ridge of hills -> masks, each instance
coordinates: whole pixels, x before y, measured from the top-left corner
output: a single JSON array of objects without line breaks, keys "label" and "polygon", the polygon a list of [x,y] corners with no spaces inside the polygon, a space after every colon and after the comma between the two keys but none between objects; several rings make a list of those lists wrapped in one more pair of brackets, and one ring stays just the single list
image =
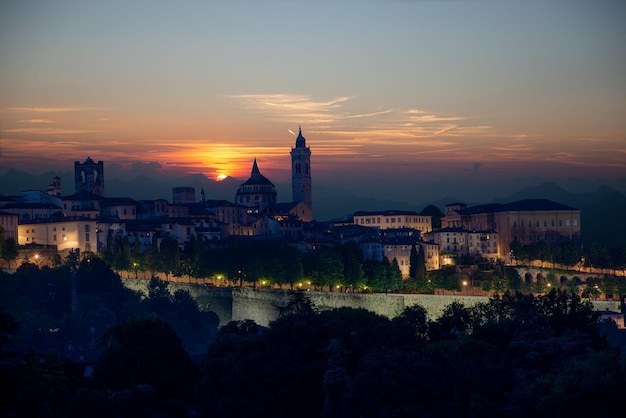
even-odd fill
[{"label": "ridge of hills", "polygon": [[[347,217],[359,209],[372,211],[392,209],[420,211],[430,204],[443,210],[445,205],[454,202],[463,202],[470,206],[486,203],[507,203],[525,199],[544,198],[568,205],[581,210],[581,234],[584,243],[596,242],[608,246],[621,246],[626,244],[626,218],[621,214],[626,213],[626,178],[610,181],[599,179],[585,181],[586,192],[571,192],[562,185],[577,185],[581,180],[569,179],[558,182],[533,180],[534,185],[520,188],[516,191],[503,197],[486,200],[468,201],[457,196],[435,197],[434,188],[427,189],[424,185],[405,181],[402,189],[416,192],[395,195],[402,198],[391,198],[391,193],[388,189],[383,197],[376,197],[379,186],[370,188],[368,195],[362,188],[353,190],[346,184],[319,181],[313,184],[315,219],[326,220]],[[172,199],[172,187],[195,187],[196,199],[200,200],[200,191],[204,190],[207,199],[221,199],[233,201],[238,186],[244,181],[230,177],[218,182],[200,174],[192,174],[184,176],[161,176],[156,178],[141,174],[131,179],[106,178],[105,195],[149,200],[159,198]],[[71,194],[74,189],[74,177],[72,172],[47,172],[37,175],[30,174],[10,168],[0,176],[0,195],[18,195],[25,190],[45,190],[55,176],[61,177],[64,194]],[[287,201],[282,197],[291,195],[291,182],[274,182],[280,201]],[[424,201],[417,203],[409,199],[423,196]],[[522,182],[518,178],[513,184],[519,186]],[[471,190],[467,190],[464,196],[472,196]],[[440,196],[443,188],[438,184]],[[486,195],[483,188],[480,195]]]}]

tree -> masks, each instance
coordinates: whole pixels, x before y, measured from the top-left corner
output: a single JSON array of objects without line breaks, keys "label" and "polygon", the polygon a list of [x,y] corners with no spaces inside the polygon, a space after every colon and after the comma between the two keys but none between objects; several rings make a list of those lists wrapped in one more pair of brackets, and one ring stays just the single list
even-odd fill
[{"label": "tree", "polygon": [[426,277],[426,263],[424,251],[424,248],[420,247],[420,249],[418,253],[417,254],[417,261],[416,274],[415,279],[423,281]]},{"label": "tree", "polygon": [[286,273],[286,282],[290,285],[291,289],[293,289],[294,284],[302,280],[304,272],[303,264],[302,259],[302,254],[295,248],[287,246],[283,252],[283,260],[285,265]]},{"label": "tree", "polygon": [[1,255],[2,259],[8,263],[9,268],[11,268],[11,262],[16,260],[19,254],[16,242],[14,238],[8,238],[2,242],[2,246]]},{"label": "tree", "polygon": [[153,278],[157,273],[163,269],[162,264],[162,260],[160,256],[158,246],[158,241],[155,235],[152,239],[151,247],[146,252],[144,258],[146,267],[150,272]]},{"label": "tree", "polygon": [[363,265],[364,273],[365,285],[373,291],[383,291],[387,289],[387,269],[382,263],[375,260],[366,260]]},{"label": "tree", "polygon": [[111,328],[104,333],[100,345],[105,349],[102,358],[95,371],[96,380],[107,388],[114,389],[120,389],[131,388],[139,384],[147,384],[153,386],[161,396],[167,396],[184,398],[189,397],[193,386],[197,379],[197,371],[191,360],[185,351],[179,338],[166,322],[158,320],[144,319],[121,324]]},{"label": "tree", "polygon": [[351,240],[341,246],[341,251],[343,259],[344,270],[343,273],[346,286],[355,287],[364,283],[364,272],[362,267],[363,259],[363,254],[360,248],[356,242]]},{"label": "tree", "polygon": [[417,278],[418,257],[418,253],[414,242],[411,247],[411,249],[409,259],[410,266],[409,269],[409,278]]},{"label": "tree", "polygon": [[402,275],[399,267],[398,260],[394,257],[390,265],[387,266],[387,272],[388,286],[387,290],[394,291],[398,290],[398,289],[402,288]]},{"label": "tree", "polygon": [[311,277],[315,285],[321,287],[328,286],[329,291],[333,292],[333,287],[340,284],[344,278],[343,271],[344,267],[341,253],[337,248],[324,246],[319,246],[311,256],[307,258],[305,273]]},{"label": "tree", "polygon": [[178,244],[176,240],[170,237],[165,237],[161,239],[160,248],[160,255],[162,262],[162,270],[168,278],[171,273],[177,271],[180,264],[180,254]]}]

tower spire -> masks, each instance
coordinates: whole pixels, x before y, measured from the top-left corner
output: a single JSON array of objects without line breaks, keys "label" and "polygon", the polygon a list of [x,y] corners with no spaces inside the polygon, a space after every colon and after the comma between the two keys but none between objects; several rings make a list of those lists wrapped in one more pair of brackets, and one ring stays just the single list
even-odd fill
[{"label": "tower spire", "polygon": [[261,175],[260,170],[259,170],[256,157],[255,156],[251,173],[251,177],[257,177]]}]

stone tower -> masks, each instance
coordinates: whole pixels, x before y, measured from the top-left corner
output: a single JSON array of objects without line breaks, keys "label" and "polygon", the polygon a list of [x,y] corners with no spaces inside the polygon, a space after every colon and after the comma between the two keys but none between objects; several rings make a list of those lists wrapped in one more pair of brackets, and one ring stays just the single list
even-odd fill
[{"label": "stone tower", "polygon": [[302,201],[312,209],[311,174],[310,158],[311,154],[310,148],[306,146],[306,139],[303,137],[300,126],[295,146],[291,151],[292,167],[292,194],[294,203]]},{"label": "stone tower", "polygon": [[104,197],[104,175],[103,161],[99,161],[96,164],[89,156],[82,164],[77,161],[74,162],[75,172],[75,193],[79,193],[85,191],[90,192],[98,196]]}]

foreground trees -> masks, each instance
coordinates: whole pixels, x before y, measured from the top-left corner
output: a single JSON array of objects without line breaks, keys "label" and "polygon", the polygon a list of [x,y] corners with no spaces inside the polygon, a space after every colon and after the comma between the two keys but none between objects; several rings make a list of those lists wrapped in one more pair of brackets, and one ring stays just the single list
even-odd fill
[{"label": "foreground trees", "polygon": [[471,308],[454,303],[436,320],[429,320],[421,307],[412,307],[393,320],[362,310],[345,308],[318,313],[312,310],[282,316],[266,329],[249,323],[232,323],[223,329],[208,353],[201,372],[199,409],[203,415],[215,417],[241,416],[308,417],[396,417],[413,416],[444,417],[453,416],[488,417],[552,416],[557,417],[586,416],[619,417],[622,411],[617,400],[626,386],[623,360],[602,334],[589,304],[566,292],[553,291],[542,297],[508,293]]},{"label": "foreground trees", "polygon": [[[440,318],[430,319],[422,307],[410,306],[392,320],[361,309],[347,308],[318,312],[303,292],[295,292],[278,319],[265,328],[250,321],[228,323],[210,343],[182,337],[186,333],[212,336],[203,316],[187,292],[170,293],[167,282],[151,281],[146,299],[122,287],[120,279],[100,259],[83,259],[77,272],[79,309],[72,314],[69,270],[66,265],[52,270],[25,263],[12,275],[1,273],[0,303],[8,314],[0,313],[0,381],[4,383],[0,401],[0,416],[93,416],[228,417],[239,416],[305,417],[500,417],[545,416],[558,417],[587,416],[618,417],[624,415],[618,399],[626,388],[624,358],[617,349],[621,336],[610,324],[598,324],[589,302],[583,302],[577,295],[554,290],[541,297],[508,293],[470,308],[455,302],[446,307]],[[93,360],[96,369],[93,379],[86,378],[82,361],[63,360],[69,338],[77,345],[97,346],[102,355]],[[201,362],[190,362],[191,348],[204,355]],[[609,346],[606,334],[616,343]],[[97,335],[90,337],[91,325]]]}]

